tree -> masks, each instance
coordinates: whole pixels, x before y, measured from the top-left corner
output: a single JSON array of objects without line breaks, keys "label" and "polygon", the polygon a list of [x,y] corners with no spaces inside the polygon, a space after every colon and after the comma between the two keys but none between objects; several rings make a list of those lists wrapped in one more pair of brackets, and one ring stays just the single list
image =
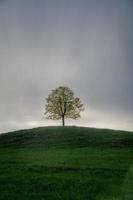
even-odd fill
[{"label": "tree", "polygon": [[84,110],[83,105],[80,100],[80,99],[76,97],[75,99],[74,94],[70,88],[61,86],[57,88],[51,91],[51,92],[46,100],[47,102],[45,106],[45,112],[44,114],[48,117],[46,117],[47,119],[56,120],[62,119],[62,125],[65,126],[65,118],[69,118],[76,119],[80,117],[80,112]]}]

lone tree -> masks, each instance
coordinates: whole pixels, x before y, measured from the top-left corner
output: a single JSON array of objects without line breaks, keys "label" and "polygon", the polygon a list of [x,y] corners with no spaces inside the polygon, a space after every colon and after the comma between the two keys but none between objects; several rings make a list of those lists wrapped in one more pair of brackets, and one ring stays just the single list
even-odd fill
[{"label": "lone tree", "polygon": [[49,93],[47,100],[46,98],[47,103],[45,106],[45,114],[47,119],[56,120],[62,119],[62,125],[65,126],[65,118],[69,118],[76,119],[80,117],[80,112],[84,110],[83,104],[81,102],[79,98],[75,98],[74,95],[73,91],[66,87],[61,86],[51,91],[50,95]]}]

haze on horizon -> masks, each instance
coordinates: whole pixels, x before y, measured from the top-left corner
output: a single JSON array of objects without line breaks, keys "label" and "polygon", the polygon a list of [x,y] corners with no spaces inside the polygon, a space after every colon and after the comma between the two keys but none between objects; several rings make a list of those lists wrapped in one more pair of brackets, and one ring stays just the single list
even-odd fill
[{"label": "haze on horizon", "polygon": [[85,108],[84,112],[79,120],[67,120],[66,124],[74,125],[100,127],[127,130],[133,130],[133,35],[133,1],[129,0],[61,0],[11,0],[1,0],[0,3],[0,132],[28,128],[36,126],[59,125],[61,121],[49,121],[43,118],[45,99],[50,91],[56,87],[63,85],[70,87],[81,100],[84,104]]}]

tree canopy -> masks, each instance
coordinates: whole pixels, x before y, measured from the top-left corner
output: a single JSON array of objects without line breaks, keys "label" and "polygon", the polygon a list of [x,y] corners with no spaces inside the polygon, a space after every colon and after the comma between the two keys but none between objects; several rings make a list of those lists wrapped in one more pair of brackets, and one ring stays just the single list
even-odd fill
[{"label": "tree canopy", "polygon": [[61,86],[57,88],[51,91],[51,92],[48,96],[46,100],[45,110],[45,114],[47,118],[47,119],[56,120],[62,119],[62,125],[65,126],[65,118],[69,118],[76,119],[80,117],[80,112],[84,110],[83,104],[81,102],[79,98],[75,97],[73,92],[70,88]]}]

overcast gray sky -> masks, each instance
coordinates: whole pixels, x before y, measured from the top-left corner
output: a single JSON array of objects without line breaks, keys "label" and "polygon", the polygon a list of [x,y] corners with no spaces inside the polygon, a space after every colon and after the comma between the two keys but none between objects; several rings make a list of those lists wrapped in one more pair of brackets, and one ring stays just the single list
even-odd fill
[{"label": "overcast gray sky", "polygon": [[37,126],[58,125],[62,122],[49,121],[43,118],[45,99],[51,90],[61,85],[68,86],[74,91],[76,96],[80,97],[86,108],[80,119],[75,121],[68,120],[66,124],[73,124],[83,126],[89,126],[109,128],[129,130],[133,130],[133,0],[0,0],[0,132],[32,127]]}]

